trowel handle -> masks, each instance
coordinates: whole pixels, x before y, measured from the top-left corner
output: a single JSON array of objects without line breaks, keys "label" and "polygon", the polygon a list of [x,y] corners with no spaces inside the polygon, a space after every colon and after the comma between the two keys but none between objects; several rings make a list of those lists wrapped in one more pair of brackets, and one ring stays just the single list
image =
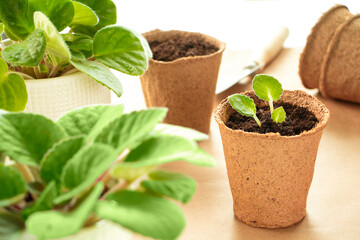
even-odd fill
[{"label": "trowel handle", "polygon": [[254,61],[263,67],[273,60],[282,49],[283,48],[283,44],[287,37],[289,33],[289,31],[287,27],[286,26],[282,26],[275,31],[266,39],[264,39],[265,44],[258,47],[255,50],[252,54],[250,58],[251,61]]}]

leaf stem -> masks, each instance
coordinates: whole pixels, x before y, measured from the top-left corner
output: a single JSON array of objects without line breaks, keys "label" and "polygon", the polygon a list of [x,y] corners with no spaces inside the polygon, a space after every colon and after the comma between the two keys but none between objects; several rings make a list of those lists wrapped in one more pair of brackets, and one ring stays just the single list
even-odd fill
[{"label": "leaf stem", "polygon": [[256,122],[259,126],[261,129],[261,123],[257,116],[256,117],[256,113],[253,117]]},{"label": "leaf stem", "polygon": [[270,109],[271,115],[274,110],[273,101],[271,98],[269,101],[269,102]]},{"label": "leaf stem", "polygon": [[33,69],[35,73],[36,78],[38,79],[42,79],[43,77],[41,72],[40,69],[39,65],[34,67],[33,68]]},{"label": "leaf stem", "polygon": [[26,182],[34,182],[35,180],[34,176],[33,175],[28,166],[24,165],[25,164],[15,163],[15,167],[22,173],[22,175],[24,178]]},{"label": "leaf stem", "polygon": [[58,65],[54,67],[51,71],[48,77],[48,78],[52,78],[55,77],[59,69],[60,65]]}]

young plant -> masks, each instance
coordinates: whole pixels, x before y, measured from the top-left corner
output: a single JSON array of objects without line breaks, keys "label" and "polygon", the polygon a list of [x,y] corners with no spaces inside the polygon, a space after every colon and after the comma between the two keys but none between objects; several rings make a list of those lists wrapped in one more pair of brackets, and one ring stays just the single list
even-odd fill
[{"label": "young plant", "polygon": [[[286,113],[282,107],[274,108],[274,102],[280,99],[283,91],[281,83],[276,79],[274,77],[262,74],[257,74],[253,80],[252,85],[255,95],[261,99],[269,102],[270,111],[272,120],[277,123],[280,123],[284,121],[286,117]],[[261,123],[256,114],[256,107],[253,100],[249,97],[241,94],[234,94],[228,98],[231,105],[236,111],[245,116],[253,117],[259,126],[261,128]]]},{"label": "young plant", "polygon": [[[206,139],[208,136],[194,130],[160,123],[166,114],[166,109],[156,108],[123,114],[121,105],[99,105],[80,109],[67,113],[55,123],[43,116],[29,113],[13,113],[2,111],[0,117],[0,239],[12,239],[21,234],[32,234],[41,239],[58,238],[74,234],[82,228],[103,219],[109,220],[138,233],[157,239],[176,239],[185,227],[185,217],[180,207],[168,199],[172,199],[184,203],[189,202],[197,187],[194,179],[182,174],[159,170],[158,167],[167,162],[182,160],[200,166],[215,166],[215,159],[197,146],[196,141]],[[6,155],[10,160],[3,160]]]},{"label": "young plant", "polygon": [[24,79],[52,78],[76,71],[84,72],[98,82],[112,90],[117,96],[121,96],[122,88],[119,81],[109,68],[117,70],[130,75],[142,75],[148,66],[148,58],[152,56],[147,42],[141,35],[129,29],[119,26],[115,26],[116,20],[116,6],[111,0],[96,1],[92,0],[12,0],[10,1],[0,1],[0,33],[4,32],[8,39],[1,40],[0,77],[0,108],[10,111],[20,111],[24,109],[28,99]]}]

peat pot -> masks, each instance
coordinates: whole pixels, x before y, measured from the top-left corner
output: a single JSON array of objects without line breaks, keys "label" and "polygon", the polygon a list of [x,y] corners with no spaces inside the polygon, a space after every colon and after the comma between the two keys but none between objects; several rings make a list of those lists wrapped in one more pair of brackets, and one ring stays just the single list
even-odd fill
[{"label": "peat pot", "polygon": [[[306,213],[306,205],[308,192],[312,181],[318,148],[322,133],[329,119],[329,110],[316,98],[302,91],[289,91],[285,90],[280,100],[285,102],[304,107],[313,112],[319,121],[313,129],[294,136],[282,136],[278,133],[270,133],[262,134],[229,129],[225,124],[231,114],[235,112],[226,98],[217,108],[215,115],[220,130],[230,186],[233,198],[233,205],[235,216],[246,224],[257,227],[272,228],[280,228],[290,226],[302,220]],[[255,97],[254,101],[256,105],[266,104]],[[244,93],[251,97],[255,96],[253,91]]]}]

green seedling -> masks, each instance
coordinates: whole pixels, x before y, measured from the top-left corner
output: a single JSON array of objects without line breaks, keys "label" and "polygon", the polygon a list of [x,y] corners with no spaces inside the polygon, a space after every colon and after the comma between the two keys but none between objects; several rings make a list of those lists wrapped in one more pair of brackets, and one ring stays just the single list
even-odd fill
[{"label": "green seedling", "polygon": [[[273,103],[278,100],[279,100],[283,92],[282,85],[278,80],[271,76],[260,74],[254,77],[252,85],[256,96],[257,96],[261,99],[269,102],[270,111],[272,120],[277,123],[280,123],[284,121],[286,117],[286,114],[282,106],[274,109]],[[256,107],[253,100],[249,97],[241,94],[234,94],[228,98],[231,105],[236,111],[245,116],[253,117],[259,126],[261,128],[261,123],[256,115]]]}]

